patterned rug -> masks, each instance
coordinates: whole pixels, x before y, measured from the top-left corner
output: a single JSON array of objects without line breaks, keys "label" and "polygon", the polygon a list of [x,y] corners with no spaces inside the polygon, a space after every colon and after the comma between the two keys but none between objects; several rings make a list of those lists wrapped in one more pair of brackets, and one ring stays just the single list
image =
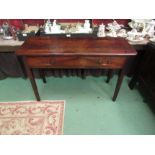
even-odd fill
[{"label": "patterned rug", "polygon": [[63,126],[64,112],[64,108],[65,104],[64,101],[39,101],[41,102],[34,101],[30,101],[28,102],[13,102],[9,103],[3,102],[5,103],[0,103],[0,135],[59,135],[63,133]]}]

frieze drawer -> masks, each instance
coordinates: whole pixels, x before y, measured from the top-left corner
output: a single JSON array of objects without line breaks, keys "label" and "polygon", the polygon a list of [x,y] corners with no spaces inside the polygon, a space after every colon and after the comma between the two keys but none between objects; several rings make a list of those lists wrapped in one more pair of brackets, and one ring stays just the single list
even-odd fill
[{"label": "frieze drawer", "polygon": [[30,66],[34,68],[42,67],[43,68],[47,67],[48,68],[121,68],[124,64],[126,62],[126,58],[122,56],[112,57],[114,56],[100,56],[102,57],[96,56],[39,56],[35,57],[31,56],[32,57],[27,57],[27,61]]}]

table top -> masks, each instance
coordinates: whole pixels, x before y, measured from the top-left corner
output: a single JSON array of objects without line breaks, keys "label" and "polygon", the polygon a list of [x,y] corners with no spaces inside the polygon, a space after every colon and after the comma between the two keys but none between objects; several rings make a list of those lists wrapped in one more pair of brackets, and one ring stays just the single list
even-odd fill
[{"label": "table top", "polygon": [[[12,40],[6,40],[2,39],[2,35],[0,35],[0,52],[8,52],[12,51],[12,52],[17,50],[24,42],[25,41],[19,41],[18,39],[16,40],[10,39]],[[135,42],[133,41],[128,41],[129,44],[135,46],[142,46],[147,44],[148,42],[149,44],[149,40],[145,38],[143,39],[145,40],[140,41],[136,42],[138,41]]]},{"label": "table top", "polygon": [[73,38],[62,38],[56,37],[58,38],[47,36],[42,36],[38,37],[34,36],[27,39],[24,43],[16,52],[17,55],[25,55],[29,56],[36,55],[34,56],[41,55],[88,55],[86,56],[92,55],[96,55],[100,56],[105,55],[136,55],[137,53],[135,49],[128,43],[128,41],[122,38]]}]

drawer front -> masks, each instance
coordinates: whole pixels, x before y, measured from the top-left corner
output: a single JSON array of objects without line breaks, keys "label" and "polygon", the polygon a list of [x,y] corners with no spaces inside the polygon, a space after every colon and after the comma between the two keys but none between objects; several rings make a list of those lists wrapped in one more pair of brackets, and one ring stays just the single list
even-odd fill
[{"label": "drawer front", "polygon": [[126,61],[126,57],[120,56],[115,57],[113,56],[77,56],[42,56],[38,56],[36,57],[27,57],[27,61],[30,66],[34,68],[39,68],[37,67],[46,68],[122,68],[124,65]]}]

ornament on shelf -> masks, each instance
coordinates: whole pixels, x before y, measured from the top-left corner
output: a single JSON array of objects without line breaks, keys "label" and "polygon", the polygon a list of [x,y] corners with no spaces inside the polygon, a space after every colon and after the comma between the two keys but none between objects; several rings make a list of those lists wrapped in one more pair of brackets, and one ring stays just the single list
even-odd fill
[{"label": "ornament on shelf", "polygon": [[102,23],[103,24],[99,25],[97,36],[100,37],[105,37],[106,36],[105,33],[105,25]]},{"label": "ornament on shelf", "polygon": [[61,31],[61,26],[56,23],[56,20],[53,21],[53,23],[50,23],[52,22],[48,19],[45,24],[45,26],[44,30],[46,34],[50,34],[59,33],[63,33],[62,29]]},{"label": "ornament on shelf", "polygon": [[84,27],[84,29],[90,29],[90,24],[89,20],[85,20]]},{"label": "ornament on shelf", "polygon": [[118,24],[116,20],[115,19],[112,23],[108,23],[107,27],[105,28],[110,31],[108,33],[107,31],[107,36],[112,37],[117,37],[117,35],[118,31],[122,28],[121,27],[125,26],[123,25]]},{"label": "ornament on shelf", "polygon": [[117,36],[120,37],[125,37],[123,38],[127,37],[127,33],[125,29],[121,29],[117,32]]},{"label": "ornament on shelf", "polygon": [[2,25],[2,30],[3,34],[2,38],[7,40],[12,39],[13,39],[11,28],[11,27],[8,22],[4,22]]},{"label": "ornament on shelf", "polygon": [[138,33],[138,35],[142,35],[140,36],[145,37],[147,36],[150,37],[154,37],[155,29],[154,31],[155,25],[155,21],[150,19],[132,19],[131,22],[128,23],[128,25],[133,29],[129,32],[133,32],[134,29],[136,29]]},{"label": "ornament on shelf", "polygon": [[86,33],[91,33],[92,32],[92,28],[90,26],[90,21],[89,20],[85,20],[85,22],[83,26],[83,29],[82,27],[80,31],[83,33],[83,32]]},{"label": "ornament on shelf", "polygon": [[51,31],[51,29],[52,25],[50,20],[48,19],[45,24],[45,25],[44,29],[45,33],[50,33]]}]

